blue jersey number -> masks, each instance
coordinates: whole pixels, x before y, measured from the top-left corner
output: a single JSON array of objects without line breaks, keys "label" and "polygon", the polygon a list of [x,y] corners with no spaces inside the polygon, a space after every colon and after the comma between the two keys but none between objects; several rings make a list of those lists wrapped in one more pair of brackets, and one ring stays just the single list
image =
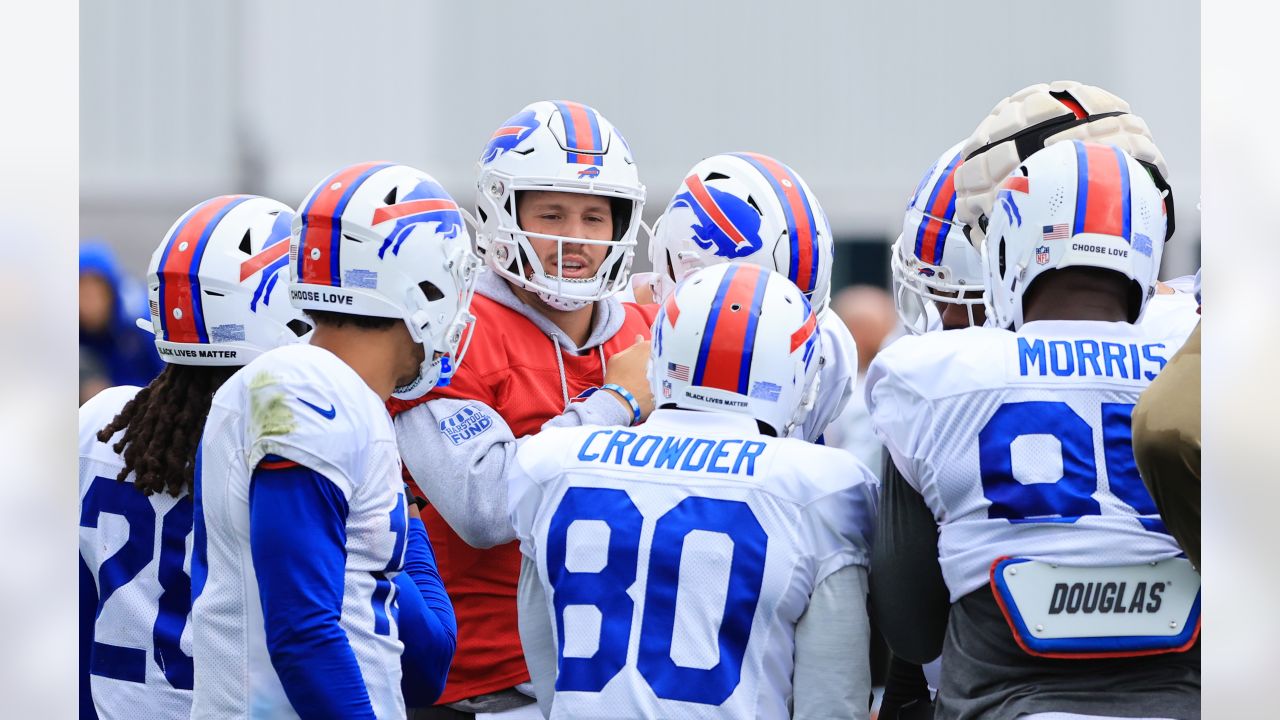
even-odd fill
[{"label": "blue jersey number", "polygon": [[[1099,473],[1095,461],[1094,429],[1064,402],[1029,401],[1002,404],[979,433],[980,469],[984,495],[990,502],[989,517],[1007,519],[1011,522],[1074,522],[1083,516],[1100,514],[1101,508],[1094,495],[1098,488]],[[1112,494],[1135,510],[1147,530],[1166,532],[1157,515],[1155,504],[1139,476],[1133,456],[1131,420],[1133,404],[1103,403],[1101,413],[1106,477]],[[1019,436],[1046,435],[1054,437],[1061,446],[1062,476],[1057,482],[1023,484],[1014,477],[1012,465],[1012,444]]]},{"label": "blue jersey number", "polygon": [[[742,502],[690,496],[657,520],[650,548],[647,586],[640,626],[637,668],[659,698],[718,705],[730,696],[741,680],[741,667],[763,581],[767,536],[749,506]],[[574,487],[567,491],[551,520],[547,541],[547,565],[557,622],[560,671],[556,683],[557,690],[599,692],[626,664],[634,606],[628,591],[637,579],[642,515],[624,490]],[[723,533],[731,539],[734,547],[724,610],[718,636],[719,663],[708,669],[678,667],[671,657],[681,557],[686,536],[694,530]],[[610,528],[605,567],[596,572],[572,572],[565,565],[567,537],[571,524],[583,520],[599,520]],[[565,658],[564,609],[575,604],[597,607],[601,617],[598,649],[591,658]]]},{"label": "blue jersey number", "polygon": [[374,633],[385,637],[390,635],[390,621],[388,617],[389,606],[392,618],[398,620],[398,609],[394,595],[395,585],[385,574],[402,569],[407,531],[407,518],[404,493],[397,496],[396,506],[392,508],[389,518],[389,529],[395,539],[391,557],[383,571],[372,573],[375,580],[375,588],[371,600],[374,619]]},{"label": "blue jersey number", "polygon": [[[191,582],[183,567],[186,539],[193,529],[192,502],[188,495],[180,499],[162,518],[157,576],[161,591],[151,642],[155,662],[173,688],[190,690],[193,686],[193,660],[181,651],[179,642],[190,612]],[[100,617],[105,605],[113,594],[133,580],[157,555],[155,536],[156,514],[149,500],[132,485],[97,476],[83,499],[80,527],[97,528],[101,514],[113,514],[124,518],[128,526],[128,538],[121,547],[98,568],[98,599],[96,616]],[[94,641],[89,671],[95,675],[139,683],[146,682],[146,648],[118,646]]]}]

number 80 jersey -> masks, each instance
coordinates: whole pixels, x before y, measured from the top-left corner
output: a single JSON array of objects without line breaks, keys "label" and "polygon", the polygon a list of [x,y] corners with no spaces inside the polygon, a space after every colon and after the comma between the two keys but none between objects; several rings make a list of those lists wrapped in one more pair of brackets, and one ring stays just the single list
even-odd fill
[{"label": "number 80 jersey", "polygon": [[794,663],[794,631],[815,587],[829,575],[849,565],[867,565],[874,527],[876,480],[845,451],[759,435],[754,420],[740,415],[657,409],[645,424],[634,429],[591,427],[548,429],[522,442],[511,473],[509,503],[522,552],[536,564],[557,646],[557,673],[552,718],[688,717],[693,718],[787,717]]},{"label": "number 80 jersey", "polygon": [[923,497],[938,523],[940,564],[953,602],[987,584],[994,560],[1010,556],[1085,567],[1140,564],[1179,556],[1180,550],[1159,519],[1156,507],[1137,471],[1132,449],[1131,414],[1140,394],[1186,339],[1181,330],[1155,334],[1138,324],[1087,321],[1040,321],[1025,323],[1018,333],[990,328],[973,328],[902,338],[880,353],[867,373],[866,392],[872,422],[906,481]]}]

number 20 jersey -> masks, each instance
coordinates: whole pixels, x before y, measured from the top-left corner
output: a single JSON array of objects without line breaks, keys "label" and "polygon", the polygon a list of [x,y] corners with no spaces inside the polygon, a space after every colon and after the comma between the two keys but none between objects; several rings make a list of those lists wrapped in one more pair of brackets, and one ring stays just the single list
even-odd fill
[{"label": "number 20 jersey", "polygon": [[252,471],[267,454],[277,456],[314,470],[334,483],[348,504],[345,531],[345,564],[340,625],[354,654],[377,718],[404,717],[400,657],[403,647],[398,637],[394,585],[390,581],[402,568],[407,518],[393,425],[380,399],[349,366],[325,349],[301,344],[277,348],[257,358],[232,376],[214,396],[198,459],[192,617],[197,672],[192,718],[296,717],[269,657],[249,535],[249,496]]},{"label": "number 20 jersey", "polygon": [[1076,566],[1110,566],[1142,563],[1179,556],[1180,550],[1165,528],[1135,466],[1131,438],[1131,414],[1138,397],[1186,339],[1182,328],[1161,332],[1123,322],[1071,321],[1028,321],[1017,333],[991,328],[972,328],[901,338],[879,354],[867,374],[867,400],[873,424],[907,482],[925,499],[939,526],[939,560],[953,602],[987,584],[993,561],[1006,555]]},{"label": "number 20 jersey", "polygon": [[[140,390],[134,386],[121,386],[104,390],[85,404],[79,411],[80,556],[91,577],[81,577],[82,595],[92,587],[97,591],[97,609],[82,607],[82,611],[95,613],[88,674],[98,718],[187,718],[190,714],[193,678],[189,624],[190,582],[187,572],[191,555],[192,503],[190,496],[173,497],[166,492],[146,496],[134,486],[132,473],[124,483],[116,479],[125,463],[109,444],[98,441],[96,436]],[[110,442],[117,442],[124,432],[118,432]]]},{"label": "number 20 jersey", "polygon": [[522,552],[537,565],[557,643],[558,672],[552,718],[743,718],[788,716],[794,661],[794,631],[815,587],[830,574],[848,565],[867,565],[874,528],[876,480],[845,451],[759,435],[754,420],[740,415],[657,409],[645,424],[632,429],[588,427],[545,430],[521,444],[511,478],[509,501]]}]

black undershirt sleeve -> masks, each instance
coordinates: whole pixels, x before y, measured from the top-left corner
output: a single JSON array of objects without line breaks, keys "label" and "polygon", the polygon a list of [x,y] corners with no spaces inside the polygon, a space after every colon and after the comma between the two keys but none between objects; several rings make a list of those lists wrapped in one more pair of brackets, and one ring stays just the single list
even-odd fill
[{"label": "black undershirt sleeve", "polygon": [[871,609],[880,630],[894,655],[917,664],[929,663],[941,654],[950,605],[949,596],[938,560],[938,531],[933,515],[922,497],[902,477],[886,452],[876,535],[871,558],[870,581]]}]

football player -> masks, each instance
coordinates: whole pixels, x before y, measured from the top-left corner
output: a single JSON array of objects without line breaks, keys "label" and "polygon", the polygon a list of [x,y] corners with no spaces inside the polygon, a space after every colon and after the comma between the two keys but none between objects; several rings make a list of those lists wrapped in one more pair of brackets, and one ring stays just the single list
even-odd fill
[{"label": "football player", "polygon": [[189,637],[184,637],[190,611],[190,537],[193,523],[191,495],[197,446],[213,394],[239,367],[277,345],[293,342],[310,328],[290,304],[282,280],[293,210],[268,198],[241,195],[212,198],[188,210],[173,225],[152,256],[148,273],[150,322],[138,321],[139,326],[154,333],[154,345],[166,365],[147,387],[117,386],[100,393],[80,408],[80,470],[81,716],[102,718],[189,718],[194,675]]},{"label": "football player", "polygon": [[799,288],[814,308],[823,340],[819,366],[819,392],[816,406],[793,436],[817,443],[825,428],[840,414],[852,393],[858,366],[856,345],[847,327],[835,313],[828,312],[831,274],[834,257],[833,237],[825,213],[805,181],[793,169],[768,156],[747,152],[715,155],[699,162],[688,173],[655,226],[648,249],[655,271],[654,302],[661,303],[684,277],[698,268],[733,261],[749,262],[784,275]]},{"label": "football player", "polygon": [[788,438],[813,405],[821,338],[810,302],[788,278],[750,263],[729,263],[691,273],[665,302],[655,322],[649,380],[658,407],[643,426],[631,430],[600,426],[548,429],[521,445],[513,465],[509,503],[525,558],[521,578],[521,632],[542,711],[550,718],[867,718],[869,691],[866,566],[875,513],[875,479],[849,453]]},{"label": "football player", "polygon": [[[196,532],[192,582],[194,651],[197,658],[193,718],[288,717],[403,718],[413,698],[401,693],[401,661],[423,673],[420,702],[429,703],[440,691],[454,648],[453,614],[434,566],[424,527],[408,513],[392,423],[384,404],[393,393],[409,398],[422,396],[462,362],[456,351],[470,318],[467,307],[479,266],[457,205],[434,179],[420,170],[388,163],[362,163],[333,172],[308,194],[294,219],[290,243],[290,300],[316,323],[311,342],[269,351],[233,375],[214,396],[197,461]],[[410,630],[403,601],[426,605]]]},{"label": "football player", "polygon": [[[891,268],[894,304],[905,329],[913,334],[980,326],[986,321],[983,300],[984,277],[980,253],[969,241],[956,218],[955,174],[963,161],[962,142],[947,149],[925,172],[910,199],[903,219],[903,230],[892,245]],[[904,584],[914,584],[918,591],[911,596],[918,602],[946,597],[946,587],[935,574],[922,576],[894,561],[903,548],[892,543],[918,540],[926,550],[936,547],[931,537],[905,538],[889,528],[902,521],[893,514],[898,505],[886,501],[879,507],[885,515],[877,522],[877,533],[887,537],[873,545],[872,566],[875,578],[870,598],[879,629],[891,647],[899,644],[903,627],[908,636],[919,633],[920,617],[946,617],[902,602],[899,593],[881,591],[884,587],[899,588]],[[880,713],[883,718],[931,717],[931,697],[920,667],[896,653],[892,657]],[[882,478],[898,473],[886,455]],[[938,663],[926,666],[935,688]],[[885,492],[892,492],[901,479],[885,484]],[[931,587],[922,587],[927,579],[937,578]]]},{"label": "football player", "polygon": [[[1199,717],[1199,579],[1164,527],[1134,465],[1129,418],[1139,394],[1186,339],[1184,334],[1156,335],[1136,322],[1154,290],[1166,229],[1162,195],[1143,165],[1118,147],[1066,140],[1033,154],[998,186],[998,202],[1013,205],[990,218],[983,250],[988,326],[904,338],[880,354],[868,373],[867,396],[874,424],[902,476],[887,478],[882,516],[901,520],[880,532],[899,563],[921,576],[940,573],[949,593],[949,618],[918,617],[919,638],[905,644],[908,660],[927,661],[937,653],[935,634],[945,625],[937,717],[958,718],[1073,713],[1095,717]],[[937,538],[932,551],[918,552],[921,537]],[[915,589],[898,587],[903,602]]]},{"label": "football player", "polygon": [[[974,246],[980,248],[990,219],[999,210],[998,185],[1020,162],[1042,148],[1071,138],[1118,146],[1126,151],[1140,163],[1159,189],[1163,201],[1158,211],[1166,216],[1166,241],[1173,236],[1175,209],[1167,165],[1144,120],[1131,112],[1129,103],[1103,89],[1068,80],[1030,85],[999,102],[964,143],[960,151],[963,162],[955,174],[954,185],[957,196],[955,216]],[[1153,333],[1189,334],[1198,321],[1197,304],[1186,287],[1179,287],[1188,277],[1157,284],[1156,295],[1144,310],[1140,323],[1152,325]]]},{"label": "football player", "polygon": [[613,295],[627,283],[645,194],[631,152],[619,131],[593,108],[573,101],[531,103],[497,129],[481,154],[475,209],[478,217],[477,246],[489,269],[480,279],[472,309],[477,319],[469,341],[467,366],[423,401],[391,403],[401,452],[407,469],[432,504],[423,513],[433,541],[447,561],[440,566],[463,631],[438,712],[418,711],[416,718],[455,718],[459,712],[493,714],[508,718],[537,716],[518,634],[516,596],[520,556],[506,506],[507,471],[518,443],[548,427],[588,424],[626,426],[642,421],[653,406],[645,373],[649,328],[657,308],[620,303]]},{"label": "football player", "polygon": [[903,229],[893,245],[891,263],[894,302],[904,326],[913,335],[934,330],[980,326],[986,321],[982,302],[983,278],[980,254],[964,235],[962,227],[956,219],[955,175],[963,161],[962,142],[943,153],[924,175],[911,198],[904,216]]}]

